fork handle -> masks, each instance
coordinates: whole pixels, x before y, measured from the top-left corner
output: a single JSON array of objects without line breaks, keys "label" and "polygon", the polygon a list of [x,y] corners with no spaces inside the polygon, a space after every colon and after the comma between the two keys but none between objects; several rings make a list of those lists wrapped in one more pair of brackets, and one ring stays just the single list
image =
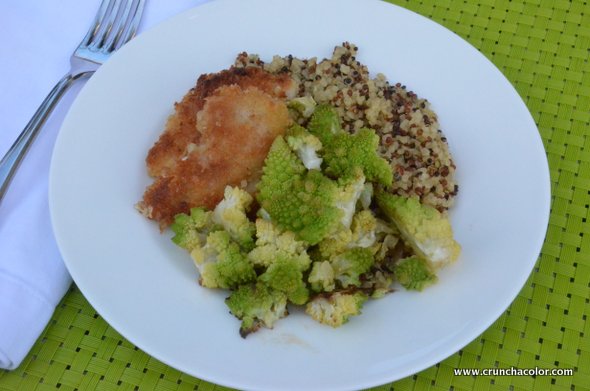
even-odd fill
[{"label": "fork handle", "polygon": [[44,100],[28,123],[0,162],[0,203],[8,189],[10,183],[23,158],[42,127],[60,99],[74,81],[81,78],[90,76],[93,72],[91,71],[72,75],[71,73],[66,74],[53,88]]}]

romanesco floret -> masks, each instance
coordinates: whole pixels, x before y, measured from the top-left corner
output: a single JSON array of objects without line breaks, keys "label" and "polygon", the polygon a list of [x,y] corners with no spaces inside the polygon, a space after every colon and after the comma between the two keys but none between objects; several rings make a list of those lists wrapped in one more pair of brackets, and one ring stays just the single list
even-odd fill
[{"label": "romanesco floret", "polygon": [[377,151],[379,138],[372,129],[363,128],[353,135],[345,134],[339,135],[333,139],[333,143],[325,146],[324,158],[327,164],[326,173],[340,177],[351,175],[357,167],[362,168],[363,172],[369,181],[374,181],[382,184],[386,186],[391,186],[393,179],[393,175],[392,170],[388,162],[384,159],[378,156]]},{"label": "romanesco floret", "polygon": [[323,157],[326,164],[325,173],[338,178],[356,176],[358,168],[362,170],[368,181],[375,181],[389,187],[393,180],[392,170],[388,162],[379,156],[377,150],[379,143],[379,138],[373,130],[366,128],[360,129],[357,133],[352,135],[343,131],[340,127],[338,116],[334,109],[328,106],[321,105],[316,108],[308,126],[309,131],[320,139],[323,145]]},{"label": "romanesco floret", "polygon": [[374,258],[371,250],[364,248],[353,248],[337,256],[331,260],[331,264],[334,270],[335,280],[338,281],[340,286],[344,288],[352,286],[361,286],[360,276],[370,270],[371,267],[374,263]]},{"label": "romanesco floret", "polygon": [[376,200],[379,207],[396,226],[405,242],[412,247],[417,254],[429,262],[430,266],[436,269],[457,259],[460,253],[460,246],[453,238],[453,234],[449,218],[432,207],[422,204],[416,198],[406,198],[379,191],[376,195]]},{"label": "romanesco floret", "polygon": [[320,242],[317,247],[319,259],[330,259],[352,247],[353,237],[351,229],[343,227],[325,239]]},{"label": "romanesco floret", "polygon": [[426,261],[421,258],[415,257],[410,257],[399,260],[394,267],[394,273],[397,280],[403,287],[409,290],[416,290],[420,291],[437,280],[436,276]]},{"label": "romanesco floret", "polygon": [[347,322],[351,316],[360,315],[363,303],[367,300],[367,296],[363,293],[359,292],[352,293],[340,292],[336,292],[329,295],[318,295],[306,304],[306,311],[312,318],[321,323],[334,327],[338,327]]},{"label": "romanesco floret", "polygon": [[212,212],[206,211],[202,208],[192,208],[189,215],[182,213],[175,216],[175,220],[170,229],[176,234],[172,237],[172,241],[179,246],[191,252],[195,248],[201,246],[206,239],[209,230],[213,228],[212,217]]},{"label": "romanesco floret", "polygon": [[330,262],[326,260],[327,261],[319,261],[313,262],[310,274],[309,273],[308,281],[310,284],[312,290],[316,292],[332,292],[335,288],[335,277],[334,270]]},{"label": "romanesco floret", "polygon": [[322,158],[318,156],[318,151],[320,151],[322,147],[320,140],[315,136],[310,133],[304,128],[298,125],[293,125],[286,133],[286,139],[289,146],[297,155],[307,169],[314,169],[319,170],[322,163]]},{"label": "romanesco floret", "polygon": [[336,207],[336,199],[339,189],[336,183],[315,169],[307,171],[301,162],[289,147],[283,137],[278,137],[274,142],[266,159],[262,178],[258,185],[258,200],[262,208],[266,210],[275,224],[282,229],[294,232],[298,239],[314,245],[336,230],[342,216],[342,211]]},{"label": "romanesco floret", "polygon": [[377,220],[370,210],[364,210],[355,214],[352,220],[351,228],[352,232],[352,245],[348,247],[356,247],[367,248],[372,246],[376,243],[377,227]]},{"label": "romanesco floret", "polygon": [[301,305],[306,303],[309,297],[309,291],[306,284],[303,279],[303,272],[300,264],[298,260],[294,258],[279,256],[266,270],[258,279],[273,289],[285,293],[290,301],[295,304]]},{"label": "romanesco floret", "polygon": [[364,187],[359,198],[359,202],[362,209],[366,210],[370,208],[372,201],[374,192],[374,188],[372,183],[368,182],[364,184]]},{"label": "romanesco floret", "polygon": [[329,259],[349,249],[358,247],[363,248],[368,248],[374,246],[377,238],[377,220],[370,210],[364,210],[357,213],[353,216],[350,228],[342,228],[322,241],[318,245],[318,251],[322,258]]},{"label": "romanesco floret", "polygon": [[256,331],[262,326],[272,328],[277,320],[288,315],[287,306],[287,296],[282,292],[274,290],[261,283],[256,284],[248,284],[242,285],[229,296],[225,301],[232,314],[242,321],[240,329],[240,335],[244,338],[249,334]]},{"label": "romanesco floret", "polygon": [[255,227],[246,214],[253,200],[252,196],[244,190],[237,187],[226,186],[224,193],[224,199],[218,203],[213,212],[212,218],[213,222],[222,226],[236,242],[246,249],[250,249],[253,245],[254,241],[253,237],[255,231]]},{"label": "romanesco floret", "polygon": [[[283,137],[279,136],[274,141],[265,160],[263,168],[263,175],[258,185],[259,194],[258,196],[259,200],[272,199],[278,197],[288,183],[300,177],[305,173],[306,169],[300,160],[292,151]],[[262,206],[269,215],[272,212]]]},{"label": "romanesco floret", "polygon": [[399,241],[399,233],[393,224],[376,217],[373,215],[375,238],[374,244],[370,247],[374,251],[376,263],[384,260],[387,255],[396,247]]},{"label": "romanesco floret", "polygon": [[317,104],[314,99],[310,96],[306,96],[302,97],[298,97],[294,98],[289,101],[288,106],[291,109],[296,110],[299,114],[305,118],[309,118],[313,113]]},{"label": "romanesco floret", "polygon": [[370,249],[364,248],[352,248],[332,257],[328,260],[313,262],[311,271],[308,280],[313,291],[320,292],[322,291],[329,292],[337,288],[359,287],[361,284],[361,276],[370,270],[374,263],[373,253]]},{"label": "romanesco floret", "polygon": [[336,135],[343,133],[337,112],[331,106],[322,104],[316,107],[307,126],[310,133],[317,136],[324,145],[331,143]]},{"label": "romanesco floret", "polygon": [[306,251],[307,247],[307,243],[296,240],[295,234],[290,231],[282,231],[270,221],[259,218],[256,221],[256,234],[257,238],[255,247],[248,255],[249,259],[254,265],[268,267],[279,257],[287,257],[292,258],[299,264],[302,271],[306,270],[310,267],[311,260]]},{"label": "romanesco floret", "polygon": [[339,181],[340,191],[337,196],[337,201],[336,205],[343,213],[341,221],[341,225],[346,228],[350,227],[354,213],[355,213],[357,203],[364,189],[365,177],[360,170],[357,170],[355,175]]},{"label": "romanesco floret", "polygon": [[239,245],[231,240],[230,234],[222,230],[212,232],[208,235],[204,246],[195,247],[191,252],[191,256],[200,273],[200,277],[199,281],[202,286],[210,288],[215,288],[232,289],[242,284],[251,282],[256,279],[256,274],[252,265],[245,254],[241,252]]}]

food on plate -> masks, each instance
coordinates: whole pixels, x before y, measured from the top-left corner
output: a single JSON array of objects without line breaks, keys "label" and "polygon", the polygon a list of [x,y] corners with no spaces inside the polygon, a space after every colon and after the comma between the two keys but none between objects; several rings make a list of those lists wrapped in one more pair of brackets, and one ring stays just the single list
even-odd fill
[{"label": "food on plate", "polygon": [[241,68],[233,67],[227,70],[223,70],[217,73],[201,75],[198,79],[195,87],[189,90],[180,102],[174,105],[174,112],[169,118],[164,131],[158,140],[148,153],[146,160],[148,172],[152,177],[161,176],[172,170],[187,154],[192,147],[191,144],[198,144],[202,136],[200,131],[195,132],[197,125],[197,113],[203,109],[207,99],[223,86],[235,85],[245,89],[250,87],[255,88],[275,98],[285,98],[294,96],[297,87],[292,78],[287,75],[274,75],[261,69],[253,68]]},{"label": "food on plate", "polygon": [[231,69],[200,77],[196,87],[185,96],[168,122],[166,130],[147,155],[148,172],[156,178],[137,207],[163,229],[169,225],[174,235],[171,241],[188,251],[199,272],[198,281],[202,287],[229,290],[226,304],[230,312],[241,321],[240,334],[243,338],[263,327],[271,328],[295,306],[301,306],[313,320],[337,328],[361,313],[362,307],[370,299],[378,299],[393,291],[396,284],[407,290],[420,291],[437,281],[436,271],[459,258],[460,246],[454,239],[447,210],[452,204],[458,188],[454,179],[455,166],[435,116],[426,102],[399,85],[391,87],[382,74],[371,80],[366,67],[356,60],[356,46],[346,43],[336,48],[331,60],[300,59],[276,57],[267,65],[256,56],[241,53]]},{"label": "food on plate", "polygon": [[443,211],[451,207],[458,190],[455,175],[456,167],[448,147],[447,139],[441,129],[436,113],[432,110],[428,101],[419,97],[400,83],[390,84],[382,73],[371,77],[368,67],[359,61],[357,45],[346,42],[335,48],[331,57],[321,60],[314,58],[299,58],[292,56],[274,56],[270,62],[263,62],[258,55],[243,53],[239,54],[234,65],[238,67],[263,69],[274,74],[291,76],[299,87],[295,102],[291,101],[290,106],[307,106],[308,111],[299,117],[299,123],[306,123],[313,103],[330,105],[337,110],[344,129],[354,134],[363,127],[373,128],[379,137],[379,154],[389,161],[395,179],[389,191],[400,196],[417,198],[422,202]]},{"label": "food on plate", "polygon": [[[199,282],[203,287],[228,289],[232,291],[226,301],[231,313],[241,320],[240,334],[244,337],[262,327],[272,328],[278,320],[288,315],[288,305],[305,306],[305,312],[318,322],[337,327],[361,312],[362,305],[370,298],[379,298],[392,291],[394,280],[409,290],[421,290],[436,280],[435,270],[444,264],[454,261],[459,255],[459,245],[454,241],[447,215],[430,206],[388,193],[384,189],[391,185],[393,176],[385,174],[389,168],[385,159],[379,156],[375,131],[365,127],[356,134],[345,132],[341,127],[337,111],[329,106],[317,105],[306,128],[296,123],[275,139],[265,160],[255,196],[237,187],[227,186],[222,200],[211,210],[201,207],[192,208],[189,214],[178,214],[171,226],[176,244],[188,250],[200,273]],[[351,156],[345,161],[331,162],[331,156]]]},{"label": "food on plate", "polygon": [[456,258],[460,252],[460,248],[453,238],[452,230],[449,220],[443,216],[430,206],[422,204],[415,199],[395,196],[380,190],[376,197],[377,204],[398,229],[402,238],[411,246],[415,253],[419,255],[431,265],[436,268],[443,266]]},{"label": "food on plate", "polygon": [[288,76],[276,76],[262,70],[250,71],[236,69],[199,78],[196,88],[190,91],[176,108],[176,112],[169,120],[165,131],[149,152],[147,159],[148,172],[155,177],[154,183],[147,188],[138,207],[148,218],[158,221],[162,229],[168,226],[176,214],[189,211],[191,206],[213,207],[222,199],[225,186],[229,185],[253,188],[261,173],[262,164],[275,137],[284,132],[291,122],[285,100],[292,93],[293,83]]}]

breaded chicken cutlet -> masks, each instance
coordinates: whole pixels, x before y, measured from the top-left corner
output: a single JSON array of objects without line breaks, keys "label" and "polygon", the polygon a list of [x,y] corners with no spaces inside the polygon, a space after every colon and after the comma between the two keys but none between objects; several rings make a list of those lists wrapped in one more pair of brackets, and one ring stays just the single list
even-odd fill
[{"label": "breaded chicken cutlet", "polygon": [[147,188],[137,207],[145,216],[158,222],[161,229],[167,227],[178,213],[186,213],[193,207],[213,208],[223,197],[224,189],[227,185],[241,186],[252,192],[262,173],[262,167],[271,144],[278,135],[283,134],[291,122],[285,100],[296,93],[296,83],[288,75],[274,75],[257,68],[231,68],[215,74],[202,75],[197,81],[197,85],[186,94],[180,103],[175,104],[175,113],[169,118],[165,130],[148,154],[146,161],[149,175],[155,178],[154,183]]}]

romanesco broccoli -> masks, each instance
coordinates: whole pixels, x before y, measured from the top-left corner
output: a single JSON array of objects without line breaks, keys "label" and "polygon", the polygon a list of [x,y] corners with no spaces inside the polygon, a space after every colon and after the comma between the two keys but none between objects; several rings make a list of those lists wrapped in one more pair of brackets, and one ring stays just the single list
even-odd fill
[{"label": "romanesco broccoli", "polygon": [[349,228],[351,224],[353,216],[356,210],[357,201],[358,201],[364,189],[365,177],[359,169],[354,176],[339,180],[340,191],[337,196],[337,201],[336,205],[343,213],[341,221],[341,225],[346,228]]},{"label": "romanesco broccoli", "polygon": [[353,248],[331,259],[331,264],[334,270],[335,280],[344,288],[352,286],[360,286],[360,276],[368,271],[374,263],[374,259],[371,250],[364,248]]},{"label": "romanesco broccoli", "polygon": [[256,221],[256,234],[257,238],[255,248],[247,255],[254,265],[266,267],[270,266],[277,258],[284,257],[292,258],[299,264],[302,271],[307,270],[311,262],[310,258],[306,251],[307,247],[307,243],[296,240],[295,234],[290,231],[282,231],[270,221],[259,218]]},{"label": "romanesco broccoli", "polygon": [[372,201],[374,192],[374,188],[372,183],[368,182],[366,182],[359,198],[359,202],[362,209],[366,210],[370,208]]},{"label": "romanesco broccoli", "polygon": [[309,291],[306,284],[303,279],[303,274],[299,261],[295,258],[280,256],[273,262],[258,279],[273,289],[285,293],[290,301],[295,304],[301,305],[306,303],[309,297]]},{"label": "romanesco broccoli", "polygon": [[236,242],[246,249],[252,249],[254,240],[255,225],[251,222],[246,214],[253,200],[252,196],[244,190],[237,187],[227,186],[224,191],[224,199],[218,203],[213,212],[212,218],[213,222],[222,226]]},{"label": "romanesco broccoli", "polygon": [[323,144],[331,144],[336,135],[343,133],[337,113],[331,106],[322,104],[316,107],[307,126],[309,132],[317,136]]},{"label": "romanesco broccoli", "polygon": [[321,140],[323,147],[323,157],[326,164],[325,172],[329,175],[340,178],[345,177],[356,176],[357,170],[361,168],[368,181],[375,181],[389,187],[393,180],[393,174],[389,163],[378,155],[377,150],[379,143],[379,138],[373,130],[366,128],[360,129],[357,133],[352,135],[343,131],[340,127],[338,116],[334,109],[328,106],[321,105],[316,108],[308,126],[309,131]]},{"label": "romanesco broccoli", "polygon": [[329,292],[337,288],[359,287],[361,284],[361,276],[370,270],[374,263],[374,258],[371,250],[364,248],[352,248],[337,255],[328,260],[313,262],[311,271],[308,278],[312,290],[319,292],[323,291]]},{"label": "romanesco broccoli", "polygon": [[306,96],[302,97],[299,97],[291,99],[288,104],[288,107],[296,111],[305,118],[309,118],[313,113],[317,104],[314,99],[310,96]]},{"label": "romanesco broccoli", "polygon": [[352,246],[348,247],[356,247],[367,248],[373,246],[376,241],[377,229],[377,220],[370,210],[364,210],[355,214],[352,220],[351,228],[352,232]]},{"label": "romanesco broccoli", "polygon": [[318,152],[322,147],[320,140],[315,136],[310,133],[304,128],[298,125],[293,125],[287,132],[285,136],[288,144],[290,147],[297,155],[303,164],[308,169],[314,169],[319,170],[322,163],[322,158],[318,156]]},{"label": "romanesco broccoli", "polygon": [[353,244],[353,235],[351,229],[343,227],[325,239],[320,242],[317,247],[317,251],[319,256],[318,260],[326,259],[330,259],[337,255],[338,255],[350,248],[354,247]]},{"label": "romanesco broccoli", "polygon": [[415,256],[402,259],[397,262],[394,268],[394,273],[397,280],[402,286],[409,290],[416,290],[421,291],[426,286],[436,282],[437,278],[426,261]]},{"label": "romanesco broccoli", "polygon": [[326,173],[340,177],[351,175],[357,167],[362,168],[363,172],[369,181],[374,181],[386,186],[391,186],[393,179],[393,174],[388,162],[384,159],[378,156],[377,150],[379,139],[372,129],[363,128],[353,135],[343,134],[334,138],[333,143],[325,146],[324,158],[327,164]]},{"label": "romanesco broccoli", "polygon": [[316,170],[307,171],[301,162],[290,149],[283,137],[278,137],[274,142],[266,159],[262,178],[258,185],[258,200],[262,208],[267,211],[272,221],[276,223],[279,228],[294,232],[298,239],[314,245],[336,230],[342,216],[342,211],[336,207],[336,200],[339,189],[336,183]]},{"label": "romanesco broccoli", "polygon": [[205,245],[196,247],[191,251],[191,256],[200,273],[200,284],[205,287],[214,288],[232,289],[242,284],[251,282],[256,279],[256,274],[252,265],[245,254],[241,252],[239,245],[232,241],[228,232],[221,230],[209,233],[207,237]]},{"label": "romanesco broccoli", "polygon": [[370,210],[364,210],[357,213],[353,216],[350,228],[342,228],[319,243],[317,247],[322,258],[329,259],[349,249],[358,247],[363,248],[367,248],[371,247],[375,244],[377,237],[377,220]]},{"label": "romanesco broccoli", "polygon": [[335,288],[335,277],[334,270],[330,262],[326,260],[327,261],[319,261],[313,262],[310,274],[309,273],[308,281],[310,284],[312,290],[316,292],[332,292]]},{"label": "romanesco broccoli", "polygon": [[[284,135],[275,139],[266,158],[257,194],[258,210],[249,212],[254,200],[249,193],[237,187],[226,186],[223,199],[211,212],[201,208],[192,208],[189,214],[179,214],[172,225],[174,243],[189,251],[200,273],[199,283],[204,287],[234,290],[226,300],[231,313],[241,320],[240,334],[244,337],[262,327],[272,328],[276,321],[288,314],[287,304],[306,305],[306,312],[319,322],[335,327],[342,325],[352,316],[360,314],[363,303],[369,298],[379,298],[391,291],[391,285],[396,280],[408,290],[419,290],[436,281],[435,269],[458,258],[460,247],[454,240],[448,218],[433,208],[423,205],[417,200],[391,195],[383,189],[392,183],[392,172],[388,162],[377,155],[378,137],[371,129],[362,129],[352,135],[341,128],[336,110],[326,105],[317,106],[312,98],[296,98],[290,102],[290,109],[298,111],[297,118],[310,118],[307,129],[295,124]],[[393,224],[380,220],[383,213]]]},{"label": "romanesco broccoli", "polygon": [[453,234],[449,218],[432,207],[422,204],[416,198],[406,198],[393,195],[380,190],[376,195],[376,200],[379,207],[396,226],[405,242],[412,247],[417,254],[429,262],[431,266],[436,269],[457,259],[460,253],[460,246],[453,238]]},{"label": "romanesco broccoli", "polygon": [[182,213],[175,216],[175,220],[170,229],[176,234],[172,237],[172,241],[179,246],[191,252],[195,248],[201,246],[206,239],[206,237],[210,229],[213,228],[212,221],[212,212],[199,208],[192,208],[189,215]]},{"label": "romanesco broccoli", "polygon": [[360,315],[363,303],[367,300],[367,296],[363,293],[359,292],[352,293],[336,292],[328,296],[324,295],[318,295],[307,303],[305,312],[318,322],[334,327],[338,327],[347,322],[351,316]]},{"label": "romanesco broccoli", "polygon": [[229,308],[232,314],[242,321],[240,329],[240,335],[244,338],[249,334],[256,331],[262,326],[272,328],[277,320],[288,315],[287,306],[287,296],[282,292],[274,290],[261,283],[256,284],[248,284],[242,285],[229,296],[226,300],[226,304]]}]

